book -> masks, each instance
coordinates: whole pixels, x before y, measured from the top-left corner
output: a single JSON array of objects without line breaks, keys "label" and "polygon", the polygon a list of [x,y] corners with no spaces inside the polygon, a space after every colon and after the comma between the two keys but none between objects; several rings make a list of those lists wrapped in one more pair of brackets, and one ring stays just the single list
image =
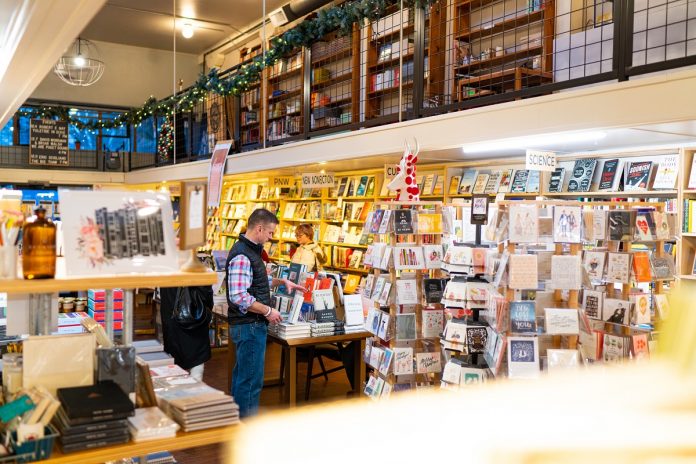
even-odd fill
[{"label": "book", "polygon": [[467,194],[472,193],[474,185],[478,176],[478,172],[475,170],[465,170],[462,175],[460,184],[459,185],[459,194]]},{"label": "book", "polygon": [[689,178],[687,188],[690,189],[696,189],[696,157],[693,157],[690,170],[689,173]]},{"label": "book", "polygon": [[512,301],[509,306],[510,316],[510,331],[514,333],[536,333],[537,325],[536,326],[535,301]]},{"label": "book", "polygon": [[426,176],[425,174],[425,179],[423,189],[421,190],[421,194],[424,195],[432,195],[433,193],[434,181],[435,181],[434,177],[437,176],[434,174],[427,174]]},{"label": "book", "polygon": [[478,174],[475,181],[472,192],[474,194],[483,194],[485,190],[489,178],[489,174]]},{"label": "book", "polygon": [[588,192],[591,186],[594,173],[597,163],[597,159],[582,159],[576,161],[568,184],[568,192]]},{"label": "book", "polygon": [[342,177],[339,182],[339,186],[337,192],[337,196],[338,198],[343,197],[346,190],[347,183],[348,179],[347,177]]},{"label": "book", "polygon": [[547,334],[554,335],[579,335],[579,315],[577,309],[555,308],[545,308],[545,329]]},{"label": "book", "polygon": [[553,172],[550,177],[549,185],[548,190],[551,193],[558,193],[562,192],[564,176],[565,172],[565,168],[561,167],[557,167]]},{"label": "book", "polygon": [[650,174],[652,165],[652,161],[634,161],[627,163],[627,164],[624,176],[624,190],[628,191],[647,190],[650,178]]},{"label": "book", "polygon": [[454,175],[456,176],[452,176],[450,180],[450,184],[448,188],[448,195],[455,195],[459,193],[459,185],[461,181],[462,177],[461,175]]},{"label": "book", "polygon": [[362,176],[359,181],[355,194],[355,196],[365,196],[367,185],[368,180],[368,176]]},{"label": "book", "polygon": [[604,296],[604,292],[601,291],[585,289],[583,293],[582,307],[587,317],[595,319],[602,319],[602,313]]},{"label": "book", "polygon": [[507,337],[507,344],[508,377],[512,379],[534,379],[539,377],[540,374],[538,338],[534,337]]},{"label": "book", "polygon": [[540,192],[540,182],[541,172],[536,170],[530,170],[528,176],[526,188],[526,193],[536,193]]},{"label": "book", "polygon": [[414,234],[413,215],[413,211],[409,209],[400,209],[393,211],[394,223],[394,232],[401,235],[408,234]]},{"label": "book", "polygon": [[501,172],[501,175],[499,187],[497,191],[499,193],[506,193],[510,192],[511,185],[513,173],[513,169],[506,169]]},{"label": "book", "polygon": [[522,193],[526,192],[527,183],[529,175],[529,170],[517,170],[514,175],[511,187],[511,193]]},{"label": "book", "polygon": [[655,176],[652,187],[654,189],[674,189],[676,185],[679,161],[679,154],[665,155],[660,161],[657,167]]},{"label": "book", "polygon": [[444,193],[444,177],[441,175],[436,175],[436,179],[435,180],[433,189],[432,194],[436,196],[442,196]]},{"label": "book", "polygon": [[619,159],[613,159],[604,161],[599,181],[598,190],[602,191],[609,190],[614,190],[614,185],[618,168],[619,163]]},{"label": "book", "polygon": [[603,303],[602,318],[604,321],[617,324],[628,325],[630,317],[630,301],[611,298],[605,298]]},{"label": "book", "polygon": [[70,425],[79,425],[80,420],[93,421],[124,418],[132,415],[134,411],[133,403],[118,385],[113,382],[105,381],[90,386],[61,388],[57,389],[57,398],[60,402]]},{"label": "book", "polygon": [[369,176],[367,186],[365,192],[365,196],[369,197],[374,195],[375,188],[376,182],[376,177],[374,176]]},{"label": "book", "polygon": [[493,194],[497,193],[500,186],[501,179],[502,173],[501,171],[493,171],[489,176],[484,189],[483,194]]},{"label": "book", "polygon": [[344,295],[344,315],[346,326],[359,326],[364,325],[364,315],[362,301],[362,297],[359,295]]}]

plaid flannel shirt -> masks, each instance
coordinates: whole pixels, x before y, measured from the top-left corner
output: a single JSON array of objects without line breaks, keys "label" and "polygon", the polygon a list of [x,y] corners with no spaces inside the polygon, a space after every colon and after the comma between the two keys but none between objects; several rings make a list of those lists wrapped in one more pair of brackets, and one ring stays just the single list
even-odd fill
[{"label": "plaid flannel shirt", "polygon": [[[253,273],[249,258],[243,255],[236,255],[230,262],[228,269],[228,276],[227,287],[231,302],[237,305],[241,313],[246,314],[249,308],[257,299],[248,293],[248,291],[252,284],[253,278]],[[272,286],[272,277],[268,275],[269,283],[269,287]]]}]

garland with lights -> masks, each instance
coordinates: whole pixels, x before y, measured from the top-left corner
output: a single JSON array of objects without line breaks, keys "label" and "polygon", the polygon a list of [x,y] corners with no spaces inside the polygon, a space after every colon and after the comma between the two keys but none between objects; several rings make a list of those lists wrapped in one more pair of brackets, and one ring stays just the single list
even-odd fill
[{"label": "garland with lights", "polygon": [[[224,78],[219,77],[217,68],[211,69],[207,75],[202,73],[192,87],[181,93],[170,96],[160,101],[151,96],[141,108],[133,108],[112,119],[83,120],[69,113],[69,108],[58,106],[46,106],[22,109],[17,112],[18,116],[58,119],[67,121],[79,129],[96,130],[104,128],[116,128],[127,124],[137,126],[144,120],[154,115],[173,115],[175,111],[190,111],[196,103],[203,101],[207,94],[212,93],[223,96],[238,95],[258,81],[262,70],[274,64],[281,58],[297,48],[310,46],[329,33],[337,30],[345,36],[350,33],[354,24],[367,20],[374,21],[380,18],[390,6],[400,5],[400,0],[357,0],[318,11],[316,17],[303,22],[270,41],[270,46],[265,55],[257,56],[249,63],[241,66],[236,72]],[[404,0],[404,6],[408,7],[427,8],[439,0]]]},{"label": "garland with lights", "polygon": [[173,137],[173,126],[170,117],[166,117],[161,126],[157,144],[157,155],[159,163],[163,163],[169,160],[171,153],[173,153],[173,146],[174,142]]}]

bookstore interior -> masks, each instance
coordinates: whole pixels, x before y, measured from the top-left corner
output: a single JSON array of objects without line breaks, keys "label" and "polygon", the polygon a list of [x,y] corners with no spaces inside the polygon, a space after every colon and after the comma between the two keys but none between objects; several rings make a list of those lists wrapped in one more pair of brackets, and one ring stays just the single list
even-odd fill
[{"label": "bookstore interior", "polygon": [[[563,462],[644,462],[683,451],[685,462],[696,459],[693,410],[694,317],[689,314],[696,291],[696,143],[637,146],[628,138],[608,149],[573,151],[520,144],[492,157],[464,152],[437,160],[437,151],[450,148],[414,138],[408,130],[430,119],[395,124],[400,132],[371,128],[342,146],[361,157],[322,161],[301,151],[318,150],[299,142],[290,162],[279,155],[293,145],[271,146],[302,132],[364,121],[360,117],[386,111],[386,93],[403,89],[388,69],[357,91],[379,94],[382,101],[322,98],[321,88],[348,85],[361,66],[329,72],[326,57],[350,59],[355,36],[333,36],[309,56],[295,50],[258,85],[239,94],[237,139],[211,134],[211,158],[191,163],[191,171],[176,164],[125,173],[121,181],[89,181],[89,170],[78,179],[58,168],[80,149],[61,117],[31,116],[28,154],[32,167],[0,189],[0,341],[2,386],[0,462],[111,463],[176,463],[178,450],[192,449],[191,462],[313,462],[341,448],[341,463],[385,452],[382,437],[345,447],[359,423],[420,444],[393,450],[402,460],[431,459],[440,449],[424,443],[415,422],[437,422],[441,430],[462,429],[474,413],[479,424],[476,444],[464,454],[477,462]],[[266,274],[282,284],[271,288],[270,307],[282,318],[268,326],[268,344],[281,354],[266,357],[266,371],[280,372],[281,414],[265,413],[247,422],[230,390],[235,351],[228,284],[232,271],[230,249],[246,241],[247,220],[256,209],[270,210],[278,224],[262,245]],[[207,332],[206,343],[224,363],[225,383],[212,385],[164,349],[164,289],[176,289],[171,319]],[[351,387],[336,405],[309,401],[311,380],[340,371]],[[318,453],[298,444],[298,435],[282,432],[304,426],[312,431],[326,423],[334,433],[317,441]],[[370,60],[394,63],[410,43],[397,41],[370,51]],[[466,77],[455,86],[461,99],[489,95]],[[220,445],[215,461],[196,458],[195,448]],[[371,142],[380,137],[400,149],[370,153]],[[208,308],[192,289],[212,286],[212,307]],[[586,431],[598,428],[599,416],[609,422],[588,447]],[[309,89],[286,82],[306,72],[313,80]],[[151,308],[146,330],[139,330],[138,308]],[[304,383],[305,404],[322,406],[297,408],[298,383]],[[537,6],[526,12],[539,20],[554,10]],[[544,82],[548,73],[525,67],[524,72]],[[330,135],[312,147],[337,147]],[[237,153],[238,147],[261,145],[259,152]],[[475,61],[505,57],[503,48]],[[31,182],[50,170],[51,184]],[[628,425],[634,421],[650,431],[639,434]],[[168,153],[173,143],[165,138],[156,142]],[[522,416],[531,430],[518,433]],[[513,130],[490,142],[520,135]],[[269,84],[269,100],[258,104]],[[517,15],[506,23],[523,24]]]}]

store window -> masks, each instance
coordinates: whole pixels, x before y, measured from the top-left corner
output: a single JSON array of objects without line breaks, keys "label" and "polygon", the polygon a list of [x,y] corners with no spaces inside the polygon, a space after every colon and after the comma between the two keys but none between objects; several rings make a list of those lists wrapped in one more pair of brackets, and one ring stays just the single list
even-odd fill
[{"label": "store window", "polygon": [[[125,124],[120,127],[112,128],[102,128],[102,150],[105,152],[130,152],[131,147],[131,143],[128,124]],[[110,113],[104,112],[102,115],[102,119],[114,119],[121,113]]]},{"label": "store window", "polygon": [[13,138],[14,128],[13,126],[14,118],[11,118],[4,127],[0,131],[0,146],[9,146],[13,145]]},{"label": "store window", "polygon": [[[98,129],[79,128],[71,123],[68,127],[69,140],[68,141],[70,149],[77,149],[79,144],[79,149],[97,151],[97,143]],[[87,123],[98,119],[99,115],[98,111],[79,109],[71,109],[70,114],[74,117],[85,123]]]},{"label": "store window", "polygon": [[142,121],[139,125],[135,127],[135,142],[134,151],[141,153],[156,153],[157,132],[155,126],[155,120],[153,116]]}]

